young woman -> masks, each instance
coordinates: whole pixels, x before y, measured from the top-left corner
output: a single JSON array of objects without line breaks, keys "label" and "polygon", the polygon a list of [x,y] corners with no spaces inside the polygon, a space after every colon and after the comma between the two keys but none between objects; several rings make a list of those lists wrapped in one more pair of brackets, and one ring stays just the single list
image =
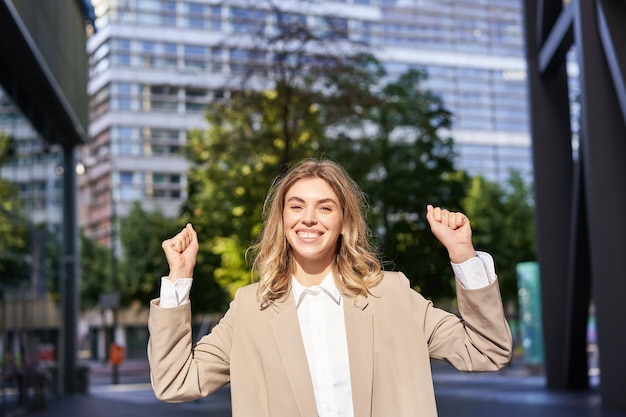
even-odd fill
[{"label": "young woman", "polygon": [[427,219],[435,236],[447,249],[457,281],[458,305],[462,318],[437,308],[414,290],[401,272],[384,272],[378,257],[369,242],[369,230],[364,217],[364,195],[340,166],[331,161],[306,160],[293,167],[271,187],[266,204],[263,229],[257,242],[252,248],[258,282],[239,289],[221,323],[194,345],[192,339],[189,295],[198,247],[197,235],[191,224],[162,244],[171,272],[162,279],[160,299],[151,301],[148,350],[153,388],[159,400],[175,402],[201,398],[230,383],[233,417],[361,416],[392,417],[437,416],[429,358],[445,360],[462,371],[497,371],[511,359],[512,336],[504,314],[492,257],[484,252],[476,252],[472,244],[470,222],[464,214],[427,205]]}]

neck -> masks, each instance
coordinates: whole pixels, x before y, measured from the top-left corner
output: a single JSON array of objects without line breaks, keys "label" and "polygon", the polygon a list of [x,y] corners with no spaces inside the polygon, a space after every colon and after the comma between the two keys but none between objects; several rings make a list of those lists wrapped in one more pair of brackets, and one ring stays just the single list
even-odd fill
[{"label": "neck", "polygon": [[295,276],[299,283],[307,287],[321,284],[333,267],[333,257],[323,258],[310,258],[294,256],[294,268],[293,275]]},{"label": "neck", "polygon": [[303,268],[300,264],[296,263],[296,267],[294,273],[296,280],[302,285],[307,287],[321,284],[333,267],[331,263],[323,268],[318,267],[314,268]]}]

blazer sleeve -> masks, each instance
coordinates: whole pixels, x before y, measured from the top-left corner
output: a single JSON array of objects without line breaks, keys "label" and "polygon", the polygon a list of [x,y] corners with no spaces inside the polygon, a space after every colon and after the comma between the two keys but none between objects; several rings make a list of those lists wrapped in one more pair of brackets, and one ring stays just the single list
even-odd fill
[{"label": "blazer sleeve", "polygon": [[510,361],[512,353],[512,338],[510,329],[504,313],[498,280],[480,289],[467,290],[457,283],[457,294],[458,306],[461,317],[451,313],[435,307],[431,301],[426,300],[418,293],[413,290],[414,305],[417,309],[418,317],[422,318],[424,332],[428,342],[429,353],[432,358],[447,361],[456,368],[463,371],[492,371],[500,369]]},{"label": "blazer sleeve", "polygon": [[238,308],[238,300],[236,296],[225,315],[209,334],[201,338],[195,346],[192,343],[191,316],[190,302],[174,308],[163,308],[159,306],[159,299],[151,300],[148,323],[149,333],[148,349],[151,383],[155,394],[158,399],[169,402],[179,402],[197,399],[208,395],[227,384],[230,379],[230,355],[234,324]]}]

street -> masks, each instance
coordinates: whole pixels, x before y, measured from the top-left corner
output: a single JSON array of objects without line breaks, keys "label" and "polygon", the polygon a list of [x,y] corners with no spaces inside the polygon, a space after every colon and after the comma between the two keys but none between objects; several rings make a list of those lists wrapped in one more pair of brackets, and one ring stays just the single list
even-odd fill
[{"label": "street", "polygon": [[[604,410],[601,406],[601,399],[597,387],[599,379],[594,377],[591,390],[586,392],[559,392],[546,389],[544,376],[532,375],[519,365],[491,373],[462,373],[441,362],[433,362],[433,377],[440,417],[626,417],[626,413]],[[25,414],[40,417],[142,417],[231,417],[230,392],[228,387],[200,400],[175,404],[162,402],[156,399],[149,383],[149,371],[146,361],[128,361],[120,366],[117,385],[112,383],[112,368],[107,364],[91,363],[88,393],[62,396],[48,400],[44,409]],[[8,413],[6,417],[16,417],[24,414]]]}]

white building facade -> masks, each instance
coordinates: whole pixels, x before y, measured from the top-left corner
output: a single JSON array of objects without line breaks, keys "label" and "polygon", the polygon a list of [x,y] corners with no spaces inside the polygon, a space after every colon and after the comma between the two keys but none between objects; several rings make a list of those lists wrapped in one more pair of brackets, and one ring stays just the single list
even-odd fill
[{"label": "white building facade", "polygon": [[[188,129],[207,127],[202,111],[210,98],[223,93],[224,80],[241,70],[250,54],[241,43],[223,41],[255,33],[260,27],[271,31],[272,19],[266,2],[214,0],[92,0],[96,16],[96,31],[87,42],[90,59],[90,145],[81,150],[80,158],[86,169],[79,181],[81,189],[79,204],[81,229],[103,243],[110,243],[112,221],[127,214],[133,202],[139,200],[145,209],[159,208],[167,216],[176,216],[181,203],[186,199],[187,162],[178,152],[185,143]],[[344,28],[349,40],[367,42],[392,77],[410,68],[424,68],[429,75],[425,86],[443,99],[445,105],[454,115],[453,136],[458,154],[457,167],[498,182],[505,182],[512,168],[530,180],[532,173],[521,2],[514,0],[347,0],[298,2],[279,0],[277,4],[293,18],[311,25],[322,25],[322,16],[332,15],[334,24]]]}]

